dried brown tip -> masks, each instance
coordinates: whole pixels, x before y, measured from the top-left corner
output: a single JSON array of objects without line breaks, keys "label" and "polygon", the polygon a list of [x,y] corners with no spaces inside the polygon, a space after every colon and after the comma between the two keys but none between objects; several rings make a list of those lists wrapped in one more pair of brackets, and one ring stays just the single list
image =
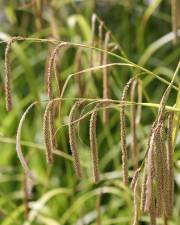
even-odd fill
[{"label": "dried brown tip", "polygon": [[5,61],[4,65],[5,69],[5,99],[6,105],[6,109],[9,113],[12,109],[12,98],[11,81],[11,68],[10,63],[11,65],[10,59],[10,55],[11,47],[13,43],[14,42],[18,40],[24,40],[24,38],[22,37],[16,36],[18,37],[12,37],[7,43],[7,45],[5,51]]},{"label": "dried brown tip", "polygon": [[169,112],[168,121],[167,139],[168,143],[167,154],[167,164],[168,176],[167,174],[168,182],[168,197],[167,195],[168,201],[168,215],[169,217],[172,216],[173,207],[174,191],[174,179],[173,162],[173,146],[172,139],[173,121],[174,114],[173,112]]},{"label": "dried brown tip", "polygon": [[48,62],[47,75],[46,74],[47,80],[47,90],[49,99],[52,99],[53,98],[53,94],[52,81],[53,75],[52,77],[53,70],[56,66],[55,67],[57,53],[59,49],[67,45],[69,43],[63,42],[59,44],[52,50],[52,51],[49,58]]},{"label": "dried brown tip", "polygon": [[128,157],[127,153],[126,138],[126,132],[125,115],[125,106],[124,101],[125,101],[127,96],[127,92],[130,86],[134,79],[135,78],[133,78],[129,80],[129,81],[125,86],[123,90],[122,96],[121,99],[122,102],[120,110],[120,135],[121,143],[122,159],[123,177],[123,181],[126,186],[128,183]]},{"label": "dried brown tip", "polygon": [[89,132],[90,142],[90,146],[92,159],[92,163],[93,175],[94,181],[95,183],[99,182],[100,178],[99,171],[99,162],[97,146],[96,133],[96,128],[97,112],[97,108],[99,105],[98,103],[97,106],[96,106],[94,111],[92,112],[90,120]]},{"label": "dried brown tip", "polygon": [[46,159],[49,165],[53,163],[53,131],[54,124],[53,126],[53,118],[52,114],[53,104],[54,104],[53,100],[49,102],[46,107],[43,120],[43,127],[44,139],[46,150]]},{"label": "dried brown tip", "polygon": [[[104,68],[103,69],[103,99],[106,100],[104,99],[109,99],[110,97],[109,79],[108,72],[108,68],[106,67]],[[103,122],[106,124],[108,121],[108,112],[106,106],[109,104],[105,103],[104,102],[104,107],[105,107],[103,111]],[[110,39],[110,32],[108,32],[110,31],[106,32],[105,38],[104,49],[106,51],[108,51],[108,46]],[[103,55],[103,65],[106,65],[108,62],[108,57],[107,52],[104,52]]]},{"label": "dried brown tip", "polygon": [[74,102],[76,103],[72,106],[69,116],[69,139],[70,147],[72,154],[74,167],[77,178],[81,179],[82,177],[82,171],[80,161],[80,159],[77,146],[76,137],[76,123],[74,122],[76,119],[76,115],[77,111],[79,108],[84,102],[84,100],[81,100],[81,101]]}]

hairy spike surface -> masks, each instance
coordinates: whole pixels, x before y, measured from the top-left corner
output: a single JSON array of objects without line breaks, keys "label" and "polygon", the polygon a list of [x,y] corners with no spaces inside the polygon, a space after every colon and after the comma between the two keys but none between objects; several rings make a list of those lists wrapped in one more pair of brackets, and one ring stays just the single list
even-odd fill
[{"label": "hairy spike surface", "polygon": [[[109,87],[109,82],[108,69],[106,66],[103,70],[103,99],[108,99],[110,98]],[[110,32],[109,31],[107,32],[106,33],[105,37],[104,50],[108,51],[106,50],[108,50],[108,46],[110,39]],[[103,111],[103,122],[106,123],[108,122],[108,114],[107,109],[106,107]],[[108,61],[108,57],[106,56],[108,56],[106,52],[104,52],[103,55],[103,65],[106,65]],[[104,103],[104,107],[108,106],[107,105],[107,103]]]},{"label": "hairy spike surface", "polygon": [[99,171],[99,160],[97,147],[96,132],[96,128],[97,112],[97,108],[99,105],[99,103],[98,103],[91,115],[90,122],[89,130],[90,144],[92,159],[92,163],[93,173],[94,181],[95,183],[99,182],[100,178]]},{"label": "hairy spike surface", "polygon": [[161,216],[163,211],[163,175],[162,158],[162,149],[160,145],[161,144],[160,139],[160,131],[159,129],[156,135],[156,140],[155,138],[156,146],[155,148],[156,152],[156,174],[157,190],[157,195],[156,208],[156,212],[157,216]]},{"label": "hairy spike surface", "polygon": [[174,179],[173,162],[173,146],[172,139],[173,121],[174,113],[170,112],[168,118],[168,124],[167,139],[168,143],[167,154],[167,161],[168,177],[167,175],[168,181],[168,216],[170,216],[172,215],[173,207],[174,189]]},{"label": "hairy spike surface", "polygon": [[[131,121],[131,126],[132,138],[132,142],[131,146],[132,150],[132,160],[134,164],[134,168],[137,169],[138,167],[138,150],[137,141],[136,128],[137,130],[136,124],[137,126],[136,121],[136,108],[134,104],[133,103],[130,107]],[[132,82],[130,97],[130,101],[133,102],[135,101],[135,89],[137,85],[137,81],[135,79],[133,83]]]},{"label": "hairy spike surface", "polygon": [[123,177],[123,181],[126,186],[128,183],[128,157],[127,153],[126,138],[126,134],[125,113],[125,104],[123,102],[126,100],[127,92],[130,86],[134,79],[135,78],[131,78],[128,83],[124,87],[121,99],[122,103],[120,110],[120,135],[121,143],[122,159]]},{"label": "hairy spike surface", "polygon": [[147,159],[147,174],[146,191],[146,198],[145,207],[145,211],[149,211],[150,209],[151,204],[153,196],[153,192],[152,191],[153,187],[153,183],[154,171],[155,170],[154,167],[153,155],[154,151],[154,144],[155,132],[153,132],[151,137],[150,140],[148,152]]},{"label": "hairy spike surface", "polygon": [[146,189],[147,185],[146,187],[147,179],[147,175],[146,168],[145,166],[144,172],[142,184],[141,193],[141,206],[140,207],[142,212],[145,212],[145,208],[146,196]]},{"label": "hairy spike surface", "polygon": [[139,176],[139,174],[141,170],[141,168],[138,168],[135,172],[131,182],[131,187],[133,191],[134,189],[135,183],[136,183]]},{"label": "hairy spike surface", "polygon": [[54,67],[55,69],[55,65],[54,65],[56,58],[57,53],[59,49],[67,45],[69,43],[63,42],[59,44],[52,50],[52,51],[49,58],[48,63],[47,74],[46,78],[47,76],[47,87],[48,95],[49,99],[52,99],[53,97],[52,80],[53,76],[52,77],[53,69]]},{"label": "hairy spike surface", "polygon": [[162,150],[162,160],[161,165],[162,163],[163,177],[163,194],[164,194],[163,198],[164,202],[163,201],[164,207],[164,216],[168,217],[168,207],[169,209],[168,200],[168,180],[167,173],[168,175],[167,160],[167,151],[165,141],[165,121],[163,121],[161,126],[160,127],[160,139],[161,137],[160,141]]},{"label": "hairy spike surface", "polygon": [[[151,202],[149,211],[150,215],[150,225],[156,225],[156,213],[155,202],[155,198],[153,193],[151,197]],[[153,189],[152,192],[154,192]]]},{"label": "hairy spike surface", "polygon": [[77,178],[81,179],[82,177],[82,171],[80,163],[80,159],[77,146],[76,137],[76,123],[74,123],[74,122],[76,118],[76,113],[79,108],[84,102],[84,100],[82,100],[75,102],[75,103],[72,107],[69,116],[69,140],[71,152],[72,152],[73,160],[74,167]]},{"label": "hairy spike surface", "polygon": [[11,65],[10,59],[10,55],[11,47],[13,43],[14,42],[18,40],[24,40],[24,38],[19,36],[15,36],[17,37],[13,37],[8,41],[5,51],[5,61],[4,65],[5,73],[5,99],[6,105],[6,109],[9,113],[12,109],[12,102],[11,79],[11,68],[10,63]]},{"label": "hairy spike surface", "polygon": [[138,176],[136,180],[137,181],[135,181],[133,189],[134,195],[134,214],[133,225],[138,225]]},{"label": "hairy spike surface", "polygon": [[53,136],[52,132],[53,128],[52,129],[53,125],[52,126],[53,122],[52,113],[53,103],[53,99],[51,102],[50,100],[46,107],[43,120],[43,127],[44,139],[46,150],[46,159],[49,164],[52,164],[53,162],[53,143],[52,134]]}]

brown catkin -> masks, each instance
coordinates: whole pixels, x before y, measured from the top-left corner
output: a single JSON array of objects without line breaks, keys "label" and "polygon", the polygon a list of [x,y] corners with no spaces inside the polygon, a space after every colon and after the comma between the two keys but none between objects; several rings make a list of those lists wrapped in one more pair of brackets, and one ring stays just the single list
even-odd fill
[{"label": "brown catkin", "polygon": [[97,112],[97,108],[99,105],[99,103],[98,103],[91,115],[89,129],[90,145],[92,159],[92,163],[93,175],[94,181],[95,183],[99,182],[100,178],[99,171],[99,162],[97,146],[96,133],[96,128]]},{"label": "brown catkin", "polygon": [[[134,104],[133,103],[130,107],[130,109],[131,121],[130,119],[131,125],[132,141],[131,147],[132,151],[132,160],[134,164],[134,169],[137,169],[138,167],[138,158],[139,158],[138,154],[137,137],[136,132],[137,128],[136,119],[136,108]],[[135,79],[131,86],[130,96],[130,100],[131,102],[135,102],[135,90],[137,85],[137,81]]]},{"label": "brown catkin", "polygon": [[121,99],[122,103],[120,110],[120,135],[121,143],[122,159],[123,177],[123,181],[126,186],[128,183],[128,157],[127,153],[126,138],[126,129],[125,118],[125,106],[124,101],[126,100],[127,92],[130,86],[134,79],[135,78],[131,78],[128,83],[124,87]]},{"label": "brown catkin", "polygon": [[7,45],[5,51],[5,61],[4,65],[5,73],[5,99],[6,105],[6,109],[9,113],[12,109],[12,98],[11,81],[11,68],[10,63],[11,65],[10,59],[10,55],[11,47],[13,43],[14,42],[18,40],[24,40],[24,38],[23,37],[15,36],[17,37],[12,37],[7,43]]},{"label": "brown catkin", "polygon": [[173,146],[172,139],[173,121],[174,114],[173,112],[169,112],[168,121],[167,142],[168,140],[167,157],[167,161],[168,177],[167,175],[168,181],[168,197],[168,216],[170,216],[172,215],[173,207],[174,189],[174,180],[173,163]]},{"label": "brown catkin", "polygon": [[53,128],[52,130],[53,124],[52,111],[53,105],[53,99],[51,102],[50,100],[46,107],[43,120],[43,127],[44,139],[46,150],[46,159],[49,164],[52,164],[53,162],[53,141],[52,136]]},{"label": "brown catkin", "polygon": [[76,120],[76,115],[77,111],[84,101],[85,100],[81,100],[76,102],[75,103],[72,107],[69,116],[69,140],[70,148],[72,153],[73,159],[73,163],[76,175],[78,179],[81,179],[82,177],[82,171],[80,163],[80,159],[77,147],[76,136],[76,123],[73,122]]},{"label": "brown catkin", "polygon": [[[103,69],[103,97],[104,101],[105,99],[109,99],[110,97],[109,83],[108,68],[106,67],[104,68]],[[106,31],[105,37],[104,50],[107,51],[108,51],[108,46],[110,39],[110,31],[108,31],[107,33]],[[108,121],[108,113],[107,108],[104,108],[103,113],[103,122],[106,124]],[[104,52],[103,55],[103,65],[106,65],[108,62],[108,57],[107,52]],[[104,102],[104,107],[105,107],[109,104],[105,103]]]},{"label": "brown catkin", "polygon": [[47,90],[49,99],[52,99],[53,97],[52,79],[53,78],[52,73],[53,73],[53,69],[55,65],[54,65],[56,58],[57,53],[59,49],[67,45],[67,43],[65,42],[63,42],[57,45],[56,46],[52,51],[49,58],[48,62],[47,75],[46,74],[47,80]]}]

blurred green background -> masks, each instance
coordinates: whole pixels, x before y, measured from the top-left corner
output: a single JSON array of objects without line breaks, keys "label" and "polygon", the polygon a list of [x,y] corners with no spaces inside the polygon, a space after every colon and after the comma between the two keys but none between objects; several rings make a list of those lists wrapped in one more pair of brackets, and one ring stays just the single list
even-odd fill
[{"label": "blurred green background", "polygon": [[[48,166],[45,162],[42,123],[45,104],[39,105],[31,110],[27,117],[23,126],[22,137],[23,151],[33,172],[37,178],[37,183],[33,188],[29,205],[30,209],[28,221],[25,214],[23,185],[24,181],[24,175],[16,154],[15,145],[16,130],[20,119],[24,111],[33,101],[47,99],[45,84],[45,73],[47,66],[47,61],[52,45],[47,43],[28,41],[19,41],[13,44],[11,54],[13,102],[13,110],[9,113],[5,112],[4,91],[4,54],[7,40],[9,36],[19,36],[37,38],[52,38],[69,42],[91,44],[91,14],[96,13],[112,33],[111,43],[120,45],[128,59],[170,81],[179,60],[180,44],[172,45],[171,5],[169,1],[153,0],[155,1],[125,0],[54,0],[50,1],[44,0],[21,1],[13,0],[6,1],[0,0],[0,137],[0,223],[4,225],[13,224],[79,225],[92,224],[97,224],[97,212],[96,207],[101,191],[103,192],[101,199],[101,221],[102,225],[119,224],[132,224],[133,214],[133,194],[131,190],[125,187],[122,182],[119,126],[119,111],[115,109],[109,109],[110,117],[108,124],[103,125],[101,113],[98,114],[97,129],[97,135],[102,181],[95,186],[92,182],[88,128],[89,117],[81,121],[78,136],[78,146],[80,153],[85,177],[79,183],[75,177],[68,140],[68,115],[74,101],[72,99],[63,102],[62,117],[62,124],[56,119],[58,147],[53,166]],[[78,48],[70,47],[60,51],[58,55],[58,77],[61,88],[69,74],[77,71],[78,67],[76,59]],[[124,67],[113,67],[109,70],[110,76],[110,86],[111,98],[119,100],[121,96],[123,87],[128,80],[137,71]],[[143,86],[143,102],[149,102],[158,103],[167,85],[147,74],[141,77]],[[142,160],[146,147],[150,126],[155,117],[156,110],[149,107],[143,107],[141,122],[137,128],[138,143]],[[175,198],[173,216],[170,224],[178,225],[180,220],[180,174],[180,138],[178,138],[174,156],[175,166]],[[84,98],[102,98],[102,71],[94,71],[92,79],[86,72],[83,76]],[[65,94],[66,99],[77,97],[78,89],[76,82],[72,79],[67,88]],[[89,68],[89,49],[83,49],[80,69]],[[131,138],[129,123],[129,108],[127,107],[127,143],[130,150]],[[167,104],[174,105],[177,93],[174,89]],[[145,214],[141,219],[141,224],[148,224],[149,218]],[[121,62],[116,58],[109,55],[108,62]],[[98,22],[96,28],[96,47],[98,41],[97,34]],[[132,162],[130,157],[129,162],[131,176]],[[178,76],[175,83],[176,87],[180,81]],[[116,54],[121,55],[120,50],[115,50]],[[90,106],[84,110],[89,111]],[[161,219],[158,224],[162,224]]]}]

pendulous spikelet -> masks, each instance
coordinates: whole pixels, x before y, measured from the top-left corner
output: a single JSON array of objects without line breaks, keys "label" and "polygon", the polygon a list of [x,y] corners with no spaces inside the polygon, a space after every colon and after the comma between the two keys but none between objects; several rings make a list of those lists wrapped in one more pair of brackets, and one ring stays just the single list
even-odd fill
[{"label": "pendulous spikelet", "polygon": [[131,184],[131,189],[134,190],[135,185],[139,176],[139,174],[141,170],[141,168],[138,168],[135,172],[132,179]]},{"label": "pendulous spikelet", "polygon": [[91,115],[89,129],[90,145],[92,160],[92,164],[93,174],[94,182],[96,183],[100,180],[99,169],[99,162],[97,146],[96,133],[96,128],[97,112],[97,108],[99,105],[99,103],[98,103]]},{"label": "pendulous spikelet", "polygon": [[147,179],[146,166],[144,169],[143,182],[142,181],[141,195],[141,203],[140,208],[142,212],[145,212],[145,208],[146,196],[146,187]]},{"label": "pendulous spikelet", "polygon": [[128,83],[124,87],[121,99],[122,103],[120,110],[120,135],[121,143],[122,159],[123,177],[123,181],[126,186],[128,183],[128,157],[127,153],[126,138],[126,132],[125,115],[125,106],[124,101],[126,100],[127,92],[130,86],[134,79],[135,78],[131,78]]},{"label": "pendulous spikelet", "polygon": [[[150,215],[150,225],[156,225],[156,213],[155,202],[155,198],[153,193],[151,197],[151,202],[149,211]],[[154,192],[154,190],[151,191]]]},{"label": "pendulous spikelet", "polygon": [[53,162],[53,132],[54,134],[53,129],[54,125],[53,124],[54,121],[53,120],[52,112],[54,104],[54,101],[52,100],[50,101],[49,101],[46,107],[43,120],[43,127],[44,139],[46,150],[46,159],[49,164],[52,164]]},{"label": "pendulous spikelet", "polygon": [[[131,147],[132,151],[132,160],[134,164],[134,169],[137,169],[138,167],[138,153],[137,138],[136,131],[137,127],[136,120],[136,108],[134,104],[133,103],[130,107],[130,111],[131,119],[130,118],[131,125],[132,141]],[[135,90],[137,85],[137,81],[135,79],[131,86],[130,96],[130,100],[131,102],[135,102]]]},{"label": "pendulous spikelet", "polygon": [[160,134],[160,130],[158,130],[156,136],[155,142],[156,160],[156,173],[157,191],[157,197],[156,208],[156,212],[157,216],[161,216],[163,212],[163,187],[164,189],[163,182],[163,169],[162,162],[162,152],[163,150],[161,146],[160,147],[161,143],[160,138],[161,140]]},{"label": "pendulous spikelet", "polygon": [[163,169],[163,194],[164,194],[163,198],[164,202],[163,201],[164,207],[164,216],[167,217],[168,217],[168,207],[169,209],[168,201],[168,180],[167,173],[168,175],[167,162],[167,151],[165,139],[165,121],[163,121],[161,126],[160,127],[160,133],[161,137],[160,140],[162,151],[162,162],[161,162]]},{"label": "pendulous spikelet", "polygon": [[174,180],[173,163],[173,147],[172,138],[173,122],[173,118],[174,114],[173,112],[169,112],[168,118],[168,122],[167,139],[168,146],[167,151],[167,164],[168,176],[167,174],[168,182],[168,197],[167,195],[168,201],[168,216],[170,217],[172,214],[173,208],[174,184]]},{"label": "pendulous spikelet", "polygon": [[10,63],[11,65],[10,59],[10,55],[11,47],[13,43],[14,42],[18,40],[24,40],[24,38],[19,36],[15,36],[17,37],[12,37],[7,43],[7,45],[5,51],[5,61],[4,65],[5,73],[5,99],[6,105],[6,109],[9,113],[12,109],[12,102],[11,79],[11,68]]},{"label": "pendulous spikelet", "polygon": [[151,140],[150,147],[148,151],[147,160],[147,173],[146,190],[146,194],[145,209],[144,207],[145,212],[149,212],[153,197],[153,190],[152,192],[153,186],[153,179],[154,171],[153,154],[154,147],[153,142],[153,136],[155,135],[152,135]]},{"label": "pendulous spikelet", "polygon": [[[103,97],[104,101],[105,99],[109,99],[110,98],[109,81],[108,68],[106,67],[104,68],[103,69]],[[109,31],[107,32],[106,33],[105,37],[104,50],[107,51],[108,51],[108,46],[110,39],[110,31]],[[108,112],[106,107],[107,105],[107,103],[105,103],[104,106],[105,107],[103,111],[103,122],[106,124],[108,121]],[[103,55],[103,65],[106,65],[108,62],[108,57],[107,52],[104,52]]]},{"label": "pendulous spikelet", "polygon": [[138,175],[137,178],[134,183],[133,191],[134,195],[134,214],[133,225],[138,225]]},{"label": "pendulous spikelet", "polygon": [[76,123],[74,122],[76,119],[76,115],[77,111],[84,102],[84,100],[82,100],[75,102],[75,103],[72,107],[69,116],[69,128],[68,126],[69,134],[69,140],[71,152],[72,152],[73,160],[74,167],[77,178],[80,179],[82,178],[82,171],[80,163],[80,159],[77,146],[76,137]]},{"label": "pendulous spikelet", "polygon": [[46,74],[47,80],[47,90],[49,99],[52,99],[53,98],[53,94],[52,81],[53,75],[52,77],[53,70],[55,67],[55,62],[57,53],[59,49],[67,45],[67,43],[65,42],[61,42],[63,43],[58,44],[52,51],[49,58],[48,62],[47,75]]}]

